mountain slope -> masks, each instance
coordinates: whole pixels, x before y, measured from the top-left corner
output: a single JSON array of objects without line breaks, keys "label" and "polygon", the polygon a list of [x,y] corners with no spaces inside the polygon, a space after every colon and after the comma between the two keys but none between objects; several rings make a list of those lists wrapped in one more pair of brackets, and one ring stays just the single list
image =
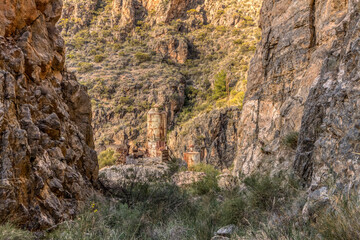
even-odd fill
[{"label": "mountain slope", "polygon": [[[200,114],[229,106],[241,108],[246,86],[246,74],[251,56],[255,50],[255,46],[260,36],[256,23],[260,1],[241,0],[237,1],[137,1],[133,0],[119,1],[70,1],[65,1],[65,8],[60,25],[67,44],[68,69],[77,71],[80,81],[89,88],[93,103],[94,121],[96,146],[99,152],[109,147],[115,148],[124,144],[130,144],[130,153],[136,150],[143,150],[146,124],[144,115],[154,103],[162,105],[167,113],[170,131],[175,128],[177,133],[182,134],[181,125]],[[231,89],[228,102],[226,91],[222,90],[216,93],[216,78],[225,73]],[[184,143],[172,145],[179,158],[184,150]],[[174,133],[168,136],[173,139]],[[217,162],[222,160],[217,158]]]}]

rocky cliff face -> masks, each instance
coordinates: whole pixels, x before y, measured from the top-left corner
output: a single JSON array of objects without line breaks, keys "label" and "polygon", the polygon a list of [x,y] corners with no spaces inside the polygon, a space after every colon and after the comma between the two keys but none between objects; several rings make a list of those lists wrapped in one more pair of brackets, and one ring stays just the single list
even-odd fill
[{"label": "rocky cliff face", "polygon": [[[261,12],[260,25],[262,29],[262,38],[255,56],[251,63],[248,80],[248,89],[240,122],[238,154],[236,165],[237,171],[247,174],[259,169],[290,169],[295,159],[295,169],[304,180],[316,184],[329,178],[342,179],[337,177],[348,175],[348,179],[356,178],[359,147],[359,77],[357,73],[359,66],[359,0],[340,1],[334,0],[291,1],[287,0],[278,1],[264,0]],[[294,139],[296,150],[287,148],[288,135],[299,131],[299,139]]]},{"label": "rocky cliff face", "polygon": [[63,220],[74,216],[80,203],[91,193],[92,185],[97,179],[98,165],[94,145],[91,124],[91,109],[90,100],[84,87],[78,84],[74,75],[67,73],[64,69],[65,56],[64,51],[64,42],[55,26],[61,15],[62,1],[54,0],[3,1],[0,5],[0,157],[0,221],[12,221],[31,229],[37,229],[46,228]]},{"label": "rocky cliff face", "polygon": [[188,122],[175,128],[168,137],[169,141],[168,142],[170,149],[174,149],[174,155],[178,158],[183,158],[183,154],[190,151],[190,146],[194,146],[194,150],[201,153],[201,161],[208,164],[215,166],[219,169],[226,169],[231,168],[234,162],[237,143],[237,126],[240,116],[241,111],[236,107],[234,108],[227,108],[219,110],[214,110],[208,113],[201,114]]}]

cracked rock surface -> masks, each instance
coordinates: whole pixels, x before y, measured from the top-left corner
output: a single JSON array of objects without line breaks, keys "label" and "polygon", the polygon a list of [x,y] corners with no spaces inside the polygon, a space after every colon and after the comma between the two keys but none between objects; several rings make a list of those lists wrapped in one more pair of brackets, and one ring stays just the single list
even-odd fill
[{"label": "cracked rock surface", "polygon": [[30,229],[44,229],[75,215],[79,206],[93,190],[93,185],[97,180],[98,167],[96,154],[94,148],[91,121],[92,117],[90,100],[84,87],[80,86],[75,77],[64,69],[64,42],[55,26],[61,15],[62,5],[62,0],[26,0],[14,1],[10,0],[0,3],[0,160],[0,221],[12,221]]},{"label": "cracked rock surface", "polygon": [[[234,171],[249,174],[257,170],[273,169],[277,171],[281,169],[289,170],[293,168],[305,182],[314,185],[324,182],[330,177],[335,178],[338,183],[351,181],[356,185],[359,171],[357,162],[360,156],[356,153],[360,152],[359,123],[360,110],[359,105],[360,86],[359,81],[359,44],[360,40],[359,23],[360,4],[358,0],[339,1],[335,0],[302,0],[298,1],[284,0],[277,1],[265,0],[262,7],[260,21],[262,32],[262,38],[250,67],[248,81],[248,88],[239,124],[239,141]],[[282,144],[284,137],[293,132],[299,132],[297,149],[290,149]]]}]

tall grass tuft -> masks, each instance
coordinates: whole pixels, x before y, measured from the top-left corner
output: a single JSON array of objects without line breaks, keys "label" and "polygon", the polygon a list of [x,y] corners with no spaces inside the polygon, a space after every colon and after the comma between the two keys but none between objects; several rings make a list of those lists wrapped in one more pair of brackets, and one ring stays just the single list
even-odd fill
[{"label": "tall grass tuft", "polygon": [[19,229],[13,225],[9,223],[7,223],[3,225],[0,225],[0,240],[31,240],[35,239],[35,237],[32,233]]},{"label": "tall grass tuft", "polygon": [[331,208],[322,214],[318,220],[317,219],[316,227],[322,236],[326,239],[332,240],[339,239],[345,240],[360,239],[360,201],[358,196],[352,196],[348,198],[343,197],[334,199]]}]

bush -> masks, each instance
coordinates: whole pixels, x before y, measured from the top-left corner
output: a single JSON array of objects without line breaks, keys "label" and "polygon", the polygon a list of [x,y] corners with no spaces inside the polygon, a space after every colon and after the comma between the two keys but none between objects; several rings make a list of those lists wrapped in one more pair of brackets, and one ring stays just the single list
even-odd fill
[{"label": "bush", "polygon": [[187,11],[187,14],[192,15],[194,15],[198,13],[199,12],[195,9],[191,9]]},{"label": "bush", "polygon": [[233,94],[233,95],[230,100],[230,105],[234,106],[238,106],[241,109],[243,105],[243,101],[245,96],[245,92],[239,91],[241,92],[237,92],[235,91],[231,93]]},{"label": "bush", "polygon": [[151,55],[147,53],[140,52],[136,52],[138,53],[135,53],[135,57],[138,62],[141,63],[146,62],[151,60]]},{"label": "bush", "polygon": [[[290,197],[294,195],[300,186],[300,185],[293,184],[293,182],[287,179],[282,176],[275,176],[271,177],[268,175],[255,174],[251,176],[244,179],[244,183],[247,188],[249,192],[248,197],[249,203],[252,208],[261,210],[262,211],[271,211],[277,209],[283,205]],[[288,183],[293,185],[287,185],[283,183]]]},{"label": "bush", "polygon": [[134,103],[134,99],[133,99],[130,97],[120,97],[119,102],[119,104],[124,105],[129,105],[133,103]]},{"label": "bush", "polygon": [[98,160],[100,169],[104,167],[109,166],[115,165],[116,162],[119,158],[119,154],[114,152],[114,150],[109,148],[109,149],[106,150],[101,152],[98,157]]},{"label": "bush", "polygon": [[79,73],[85,73],[91,71],[93,68],[93,64],[85,62],[81,62],[78,64],[78,68],[77,69]]},{"label": "bush", "polygon": [[226,72],[222,70],[222,71],[218,73],[215,77],[214,87],[213,94],[213,99],[216,100],[226,97],[227,93],[227,88],[226,83],[227,85],[227,79],[226,81],[227,76]]},{"label": "bush", "polygon": [[95,55],[94,58],[94,62],[98,63],[102,62],[105,58],[103,55]]},{"label": "bush", "polygon": [[245,198],[242,195],[238,194],[236,195],[231,197],[225,200],[220,208],[219,214],[219,218],[222,225],[226,226],[227,225],[234,224],[238,225],[242,224],[243,225],[247,225],[248,223],[247,221],[248,205]]},{"label": "bush", "polygon": [[220,17],[221,15],[225,14],[225,10],[223,9],[221,9],[217,11],[216,16],[216,17]]},{"label": "bush", "polygon": [[226,26],[221,25],[216,27],[216,31],[221,32],[219,33],[223,33],[222,34],[227,32],[227,30]]},{"label": "bush", "polygon": [[92,240],[133,239],[141,226],[140,221],[142,214],[139,209],[133,209],[124,204],[119,203],[115,204],[108,201],[97,201],[93,203],[89,203],[89,207],[85,208],[83,213],[78,216],[75,221],[65,222],[62,224],[53,232],[47,235],[45,239],[73,239]]},{"label": "bush", "polygon": [[[133,181],[123,189],[118,191],[117,199],[103,199],[90,202],[81,214],[74,220],[62,223],[55,231],[47,235],[44,239],[79,239],[88,240],[93,239],[97,240],[128,239],[195,239],[206,240],[211,239],[217,229],[229,224],[234,224],[238,226],[237,239],[245,235],[250,237],[245,239],[314,239],[315,229],[309,226],[296,223],[295,219],[287,217],[285,213],[269,211],[261,211],[253,205],[251,196],[255,188],[257,193],[267,186],[276,191],[273,186],[281,177],[262,177],[258,175],[246,179],[248,189],[240,192],[222,192],[216,195],[211,194],[194,197],[190,195],[184,190],[172,184],[162,183],[147,184]],[[194,170],[205,172],[211,175],[216,175],[217,171],[211,166],[204,164],[194,166]],[[278,224],[271,220],[275,214],[283,216]],[[268,202],[272,201],[274,195],[266,194],[269,199],[262,198]],[[323,235],[330,237],[324,239],[349,239],[347,238],[334,238],[330,235]],[[356,214],[351,221],[356,221]],[[356,235],[352,235],[354,239],[358,239]],[[272,184],[266,185],[267,180]],[[279,188],[284,189],[284,184]],[[339,230],[342,226],[336,226]],[[355,229],[358,224],[354,223]],[[350,233],[352,229],[347,229]]]},{"label": "bush", "polygon": [[289,133],[282,138],[282,144],[289,148],[293,149],[294,151],[297,147],[299,134],[298,132],[291,132]]},{"label": "bush", "polygon": [[194,194],[201,195],[205,195],[205,194],[218,192],[220,190],[217,181],[217,176],[221,173],[217,170],[211,165],[209,165],[201,163],[190,167],[189,170],[197,172],[203,172],[207,175],[201,181],[194,183],[191,187],[191,189]]}]

